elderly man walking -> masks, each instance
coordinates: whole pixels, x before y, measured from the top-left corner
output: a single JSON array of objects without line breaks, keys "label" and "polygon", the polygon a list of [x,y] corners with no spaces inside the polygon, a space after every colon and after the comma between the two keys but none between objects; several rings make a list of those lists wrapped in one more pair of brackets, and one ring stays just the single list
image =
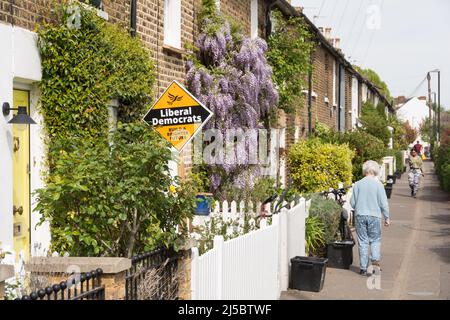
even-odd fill
[{"label": "elderly man walking", "polygon": [[381,217],[384,216],[384,224],[386,227],[390,225],[388,201],[384,187],[377,177],[379,174],[379,165],[376,161],[369,160],[363,164],[363,170],[364,178],[355,183],[350,202],[351,206],[355,209],[355,223],[359,249],[360,267],[360,275],[367,275],[367,271],[369,264],[369,255],[373,266],[380,267],[381,251]]}]

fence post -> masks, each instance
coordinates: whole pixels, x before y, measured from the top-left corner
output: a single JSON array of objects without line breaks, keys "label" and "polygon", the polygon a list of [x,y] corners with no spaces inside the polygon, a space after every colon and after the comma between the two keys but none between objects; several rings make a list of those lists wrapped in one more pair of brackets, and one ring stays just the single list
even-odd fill
[{"label": "fence post", "polygon": [[191,299],[193,300],[197,300],[198,298],[198,280],[199,282],[198,275],[198,267],[199,251],[197,247],[193,247],[191,250]]},{"label": "fence post", "polygon": [[301,198],[299,204],[300,208],[301,220],[300,218],[301,227],[299,232],[299,236],[301,240],[300,256],[306,256],[306,218],[308,217],[309,213],[309,205],[307,205],[305,198]]},{"label": "fence post", "polygon": [[214,249],[217,253],[216,265],[217,269],[216,272],[217,272],[216,276],[217,290],[215,300],[221,300],[223,299],[222,295],[223,291],[223,246],[224,240],[223,236],[215,236],[214,239]]},{"label": "fence post", "polygon": [[287,242],[287,218],[288,220],[287,213],[288,211],[284,208],[278,215],[279,220],[278,225],[278,236],[279,241],[278,243],[279,255],[278,253],[279,259],[279,264],[278,268],[279,270],[278,287],[277,298],[279,298],[281,292],[287,290],[288,286],[289,277],[288,270],[288,256],[287,249],[288,251]]}]

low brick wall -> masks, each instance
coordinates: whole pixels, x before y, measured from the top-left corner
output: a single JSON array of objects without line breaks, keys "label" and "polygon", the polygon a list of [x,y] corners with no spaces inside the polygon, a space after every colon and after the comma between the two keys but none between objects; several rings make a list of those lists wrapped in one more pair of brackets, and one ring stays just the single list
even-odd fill
[{"label": "low brick wall", "polygon": [[100,268],[104,271],[100,279],[100,285],[105,285],[105,300],[125,300],[125,280],[126,272],[131,266],[131,260],[126,258],[113,258],[67,257],[33,257],[26,266],[26,270],[39,275],[48,277],[50,283],[57,284],[63,281],[67,280],[67,275],[73,272],[86,273]]}]

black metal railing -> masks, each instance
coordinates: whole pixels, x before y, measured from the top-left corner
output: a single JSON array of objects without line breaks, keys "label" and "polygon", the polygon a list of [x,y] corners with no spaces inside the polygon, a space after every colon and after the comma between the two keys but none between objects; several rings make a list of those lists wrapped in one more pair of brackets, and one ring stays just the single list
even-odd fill
[{"label": "black metal railing", "polygon": [[98,269],[79,275],[73,275],[67,280],[46,288],[31,292],[29,295],[25,295],[15,300],[105,300],[105,286],[101,284],[101,276],[103,273],[102,269],[98,268]]},{"label": "black metal railing", "polygon": [[132,267],[126,273],[126,286],[125,290],[126,300],[174,300],[178,299],[178,262],[181,255],[171,250],[160,248],[147,253],[138,255],[132,258]]}]

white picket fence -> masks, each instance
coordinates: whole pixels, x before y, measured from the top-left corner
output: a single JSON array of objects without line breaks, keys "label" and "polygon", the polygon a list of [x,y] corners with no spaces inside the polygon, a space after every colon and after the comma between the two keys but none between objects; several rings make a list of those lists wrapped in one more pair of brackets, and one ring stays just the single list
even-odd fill
[{"label": "white picket fence", "polygon": [[305,256],[305,220],[308,214],[310,202],[302,198],[291,210],[284,209],[278,214],[273,216],[271,225],[267,225],[265,220],[261,222],[261,228],[234,239],[224,241],[222,236],[215,236],[213,249],[200,256],[197,248],[192,248],[191,289],[191,299],[196,300],[201,299],[210,300],[231,299],[229,300],[255,299],[259,300],[278,299],[282,291],[288,288],[290,261],[294,256]]}]

